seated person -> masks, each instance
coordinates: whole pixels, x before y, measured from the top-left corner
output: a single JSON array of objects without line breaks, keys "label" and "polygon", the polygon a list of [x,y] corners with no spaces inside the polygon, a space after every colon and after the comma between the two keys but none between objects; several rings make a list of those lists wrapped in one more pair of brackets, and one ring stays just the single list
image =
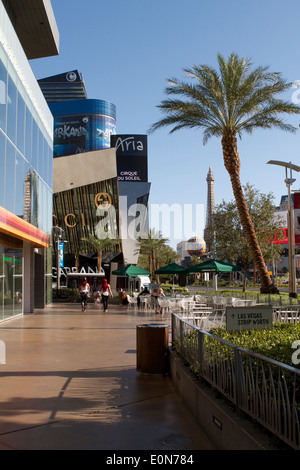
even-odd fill
[{"label": "seated person", "polygon": [[144,287],[143,291],[141,291],[137,298],[137,304],[139,308],[140,305],[140,296],[149,295],[149,292],[147,287]]}]

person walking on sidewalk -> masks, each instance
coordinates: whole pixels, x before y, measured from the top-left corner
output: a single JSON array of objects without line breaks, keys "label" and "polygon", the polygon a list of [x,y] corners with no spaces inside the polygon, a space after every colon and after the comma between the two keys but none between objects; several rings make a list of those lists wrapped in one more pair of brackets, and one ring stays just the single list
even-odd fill
[{"label": "person walking on sidewalk", "polygon": [[81,299],[82,311],[84,312],[86,309],[87,298],[90,290],[90,287],[88,283],[86,278],[85,277],[81,285],[80,286],[80,293]]},{"label": "person walking on sidewalk", "polygon": [[102,285],[101,294],[104,312],[107,312],[108,306],[108,300],[109,294],[112,298],[112,292],[109,284],[108,283],[106,278],[105,277],[102,281]]}]

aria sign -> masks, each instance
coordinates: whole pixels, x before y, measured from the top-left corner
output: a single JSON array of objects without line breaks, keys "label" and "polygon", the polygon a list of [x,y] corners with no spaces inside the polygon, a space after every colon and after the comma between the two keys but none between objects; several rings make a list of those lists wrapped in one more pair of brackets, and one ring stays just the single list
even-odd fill
[{"label": "aria sign", "polygon": [[117,173],[118,181],[131,182],[148,182],[147,157],[147,135],[111,135],[111,147],[116,148],[117,166]]}]

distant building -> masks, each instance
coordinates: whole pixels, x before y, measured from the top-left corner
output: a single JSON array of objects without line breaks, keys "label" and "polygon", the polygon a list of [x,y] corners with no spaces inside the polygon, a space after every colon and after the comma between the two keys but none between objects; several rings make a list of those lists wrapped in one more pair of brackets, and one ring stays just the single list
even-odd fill
[{"label": "distant building", "polygon": [[200,258],[204,254],[206,250],[206,245],[204,239],[201,237],[195,236],[197,237],[192,237],[187,241],[182,241],[177,244],[176,248],[177,252],[180,256],[181,264],[183,265],[187,265],[192,257],[196,257]]},{"label": "distant building", "polygon": [[38,80],[41,89],[48,103],[70,101],[76,100],[87,99],[88,98],[86,89],[83,77],[77,70],[73,70],[68,72],[53,76]]},{"label": "distant building", "polygon": [[212,171],[211,167],[209,167],[209,169],[206,180],[207,182],[207,196],[206,219],[206,224],[204,232],[204,238],[206,245],[206,250],[207,252],[211,252],[212,246],[212,241],[210,236],[208,232],[208,227],[209,229],[212,219],[212,217],[215,212],[215,203],[214,186],[214,182],[215,180]]},{"label": "distant building", "polygon": [[[54,118],[54,129],[53,162],[54,172],[53,225],[62,228],[65,241],[63,263],[60,269],[61,283],[66,283],[67,272],[79,269],[79,272],[94,272],[96,268],[96,253],[91,251],[91,245],[82,239],[94,235],[98,236],[103,218],[108,220],[109,225],[113,230],[115,242],[102,256],[102,268],[109,279],[112,270],[124,265],[138,263],[138,241],[129,232],[135,223],[135,214],[131,215],[130,208],[143,205],[147,210],[150,187],[148,180],[148,161],[147,136],[134,134],[116,135],[116,106],[108,101],[88,98],[83,77],[77,70],[38,80]],[[148,217],[146,210],[144,219],[137,218],[140,231],[147,230]],[[54,242],[53,272],[55,281],[57,268],[57,244]],[[107,214],[103,208],[108,208]]]}]

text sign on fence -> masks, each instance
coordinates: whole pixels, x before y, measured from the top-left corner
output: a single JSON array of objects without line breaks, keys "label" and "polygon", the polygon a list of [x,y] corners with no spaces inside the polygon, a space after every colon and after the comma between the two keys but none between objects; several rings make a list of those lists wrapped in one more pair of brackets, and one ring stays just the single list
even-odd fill
[{"label": "text sign on fence", "polygon": [[239,330],[256,329],[260,329],[271,328],[273,325],[273,310],[272,306],[251,306],[247,307],[226,307],[226,329],[229,331]]}]

